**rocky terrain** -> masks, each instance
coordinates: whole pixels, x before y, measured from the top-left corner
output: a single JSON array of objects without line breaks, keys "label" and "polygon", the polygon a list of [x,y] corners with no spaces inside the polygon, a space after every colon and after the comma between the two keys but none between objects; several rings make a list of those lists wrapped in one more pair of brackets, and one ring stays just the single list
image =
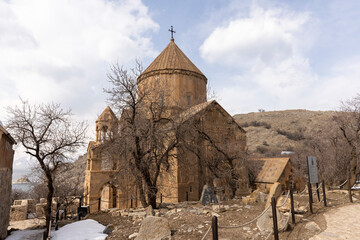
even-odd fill
[{"label": "rocky terrain", "polygon": [[[217,216],[219,226],[226,227],[234,227],[229,229],[223,228],[219,228],[219,239],[265,239],[269,236],[269,232],[263,230],[266,224],[268,228],[272,228],[272,219],[268,216],[262,217],[244,226],[237,226],[251,221],[258,216],[264,211],[265,207],[264,199],[257,195],[256,201],[245,203],[240,199],[235,199],[223,202],[220,209],[217,204],[203,206],[197,202],[185,202],[177,204],[169,204],[163,205],[158,209],[154,209],[153,215],[163,217],[168,220],[171,233],[171,239],[202,239],[208,229],[211,225],[212,216]],[[299,193],[294,195],[295,200],[296,224],[292,224],[288,213],[290,205],[289,199],[284,195],[278,202],[279,207],[286,199],[286,202],[283,207],[278,209],[283,223],[279,226],[285,226],[284,231],[280,233],[280,239],[309,239],[325,230],[327,226],[324,216],[324,213],[348,204],[348,198],[345,191],[341,190],[336,190],[332,191],[328,191],[328,207],[324,207],[322,202],[315,201],[313,206],[314,214],[310,214],[307,207],[308,199],[306,193]],[[139,209],[120,210],[114,209],[92,214],[86,217],[96,220],[104,225],[112,224],[114,229],[110,234],[107,239],[135,239],[138,234],[144,218],[151,214],[148,209],[138,208]],[[359,202],[360,195],[358,192],[354,199],[355,202]],[[205,239],[211,239],[211,231]]]},{"label": "rocky terrain", "polygon": [[287,110],[281,111],[260,112],[244,114],[238,114],[234,115],[235,121],[247,131],[247,143],[250,153],[267,153],[271,155],[280,155],[281,151],[293,151],[296,147],[300,146],[309,135],[313,134],[322,129],[324,125],[332,120],[336,112],[330,111],[319,111],[297,110]]}]

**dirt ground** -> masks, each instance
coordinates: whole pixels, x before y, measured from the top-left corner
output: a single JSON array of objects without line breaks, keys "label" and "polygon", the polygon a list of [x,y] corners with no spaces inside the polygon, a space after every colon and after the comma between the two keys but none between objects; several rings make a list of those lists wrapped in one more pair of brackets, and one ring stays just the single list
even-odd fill
[{"label": "dirt ground", "polygon": [[[172,239],[176,240],[180,239],[184,240],[189,239],[201,239],[210,226],[213,213],[218,214],[218,222],[219,226],[232,226],[244,223],[253,219],[257,216],[264,210],[265,204],[263,203],[244,204],[240,199],[231,200],[223,202],[221,206],[225,206],[225,211],[221,212],[215,211],[216,207],[208,206],[203,206],[196,202],[190,202],[180,203],[175,206],[169,206],[159,209],[161,215],[165,216],[169,221],[172,232]],[[313,205],[313,214],[308,212],[296,215],[296,224],[292,224],[291,221],[287,230],[279,235],[280,239],[292,239],[301,240],[309,239],[325,230],[327,225],[324,214],[334,209],[344,206],[351,205],[345,191],[327,191],[327,198],[328,207],[324,207],[322,202],[319,203],[314,195],[315,202]],[[107,239],[128,239],[131,234],[138,232],[140,227],[142,218],[137,218],[125,216],[114,216],[110,213],[101,212],[92,214],[87,217],[96,220],[104,225],[114,224],[115,230],[109,235]],[[238,240],[247,239],[274,239],[269,234],[261,233],[257,227],[255,220],[253,223],[243,227],[231,229],[225,229],[219,228],[219,239],[240,239]],[[299,202],[299,206],[304,206],[308,203],[308,199],[307,195],[294,194],[294,199]],[[320,229],[316,231],[309,230],[305,227],[308,222],[314,222],[318,225]],[[359,202],[360,196],[358,191],[354,194],[355,202]],[[210,231],[206,239],[212,239]]]}]

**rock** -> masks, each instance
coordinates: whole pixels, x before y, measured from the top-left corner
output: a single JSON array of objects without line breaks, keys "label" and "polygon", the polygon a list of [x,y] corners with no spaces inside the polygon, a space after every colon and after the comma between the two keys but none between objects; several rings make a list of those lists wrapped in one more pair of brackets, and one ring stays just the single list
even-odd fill
[{"label": "rock", "polygon": [[130,235],[129,238],[130,239],[136,238],[138,235],[138,233],[134,233]]},{"label": "rock", "polygon": [[246,231],[250,231],[251,230],[250,227],[243,227],[243,230]]},{"label": "rock", "polygon": [[200,202],[202,205],[206,205],[208,203],[217,203],[217,199],[213,191],[210,186],[206,185],[204,185],[201,196],[200,201]]},{"label": "rock", "polygon": [[310,231],[315,232],[321,231],[321,229],[315,222],[311,221],[312,222],[308,222],[305,226],[305,230],[306,229]]},{"label": "rock", "polygon": [[260,191],[261,190],[257,189],[251,193],[250,196],[252,198],[259,199],[260,195]]},{"label": "rock", "polygon": [[245,205],[245,207],[243,208],[249,209],[252,207],[249,205]]},{"label": "rock", "polygon": [[200,224],[200,226],[199,224],[197,228],[200,229],[204,227],[204,225]]},{"label": "rock", "polygon": [[147,206],[149,207],[146,207],[145,211],[145,215],[146,217],[151,216],[155,216],[155,213],[151,205]]},{"label": "rock", "polygon": [[269,206],[271,203],[271,198],[274,197],[275,197],[276,200],[279,196],[280,196],[282,192],[282,188],[280,183],[279,182],[275,182],[270,189],[270,190],[267,201],[265,207],[265,208]]},{"label": "rock", "polygon": [[124,216],[128,216],[129,213],[125,211],[119,213],[121,214],[119,215]]},{"label": "rock", "polygon": [[220,217],[220,215],[214,212],[210,213],[212,214],[212,216]]},{"label": "rock", "polygon": [[118,210],[117,212],[112,212],[111,215],[113,217],[117,217],[121,216],[121,214]]},{"label": "rock", "polygon": [[206,215],[207,213],[208,215],[209,211],[208,209],[204,209],[202,213]]},{"label": "rock", "polygon": [[146,213],[142,211],[143,212],[129,212],[128,215],[129,217],[142,218],[146,216]]},{"label": "rock", "polygon": [[307,208],[306,210],[305,206],[301,206],[297,208],[294,208],[295,213],[300,214],[305,214],[307,212]]},{"label": "rock", "polygon": [[138,236],[134,239],[139,240],[144,240],[149,239],[158,240],[167,239],[171,239],[171,232],[169,223],[167,219],[163,217],[159,217],[149,216],[144,219],[141,224],[140,230]]},{"label": "rock", "polygon": [[259,194],[259,198],[260,202],[261,202],[265,203],[266,202],[268,198],[268,194],[261,192]]},{"label": "rock", "polygon": [[255,200],[257,199],[250,196],[247,196],[243,198],[242,201],[243,203],[248,204],[252,203],[256,203],[257,200]]},{"label": "rock", "polygon": [[191,227],[187,230],[187,232],[191,232],[195,230],[193,229],[195,228]]},{"label": "rock", "polygon": [[29,219],[20,221],[16,221],[10,222],[10,224],[8,228],[9,229],[13,228],[14,229],[22,230],[27,229],[33,229],[38,228],[36,229],[44,228],[45,226],[45,219],[41,219],[35,218],[33,219]]},{"label": "rock", "polygon": [[115,228],[113,224],[108,224],[110,225],[107,225],[105,229],[104,228],[103,233],[108,234],[110,234]]},{"label": "rock", "polygon": [[213,205],[212,208],[213,211],[218,212],[224,212],[225,210],[225,208],[223,207],[219,207],[219,205]]},{"label": "rock", "polygon": [[[260,231],[263,232],[263,231],[268,232],[272,231],[273,227],[272,210],[270,207],[257,221],[257,226]],[[285,217],[277,210],[276,209],[278,223],[278,227],[279,231],[282,230],[286,230],[288,226],[287,217]]]}]

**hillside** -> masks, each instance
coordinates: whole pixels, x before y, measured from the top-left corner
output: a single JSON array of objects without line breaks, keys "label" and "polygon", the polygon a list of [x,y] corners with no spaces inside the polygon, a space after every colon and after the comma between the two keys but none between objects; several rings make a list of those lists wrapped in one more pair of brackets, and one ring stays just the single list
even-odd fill
[{"label": "hillside", "polygon": [[250,153],[258,153],[270,155],[279,155],[281,151],[292,151],[303,142],[306,137],[319,131],[327,123],[332,120],[335,112],[331,111],[319,111],[297,110],[287,110],[283,111],[260,112],[244,114],[236,114],[234,117],[238,124],[246,130],[247,134],[247,144]]}]

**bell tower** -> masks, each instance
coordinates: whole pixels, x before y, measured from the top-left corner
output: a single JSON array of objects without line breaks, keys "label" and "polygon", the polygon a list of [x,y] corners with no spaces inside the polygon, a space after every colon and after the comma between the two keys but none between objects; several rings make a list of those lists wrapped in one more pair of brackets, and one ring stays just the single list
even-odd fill
[{"label": "bell tower", "polygon": [[96,121],[96,143],[102,143],[113,138],[118,131],[118,119],[109,106],[106,107],[106,108],[98,118]]}]

